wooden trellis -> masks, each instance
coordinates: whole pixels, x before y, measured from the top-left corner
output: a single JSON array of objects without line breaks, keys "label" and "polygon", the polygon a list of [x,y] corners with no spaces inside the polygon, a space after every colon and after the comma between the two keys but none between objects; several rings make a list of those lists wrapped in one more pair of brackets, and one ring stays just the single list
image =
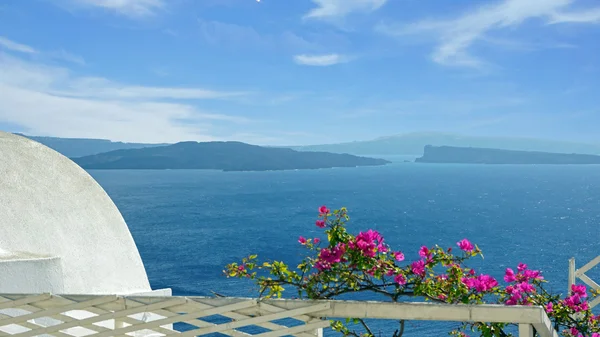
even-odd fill
[{"label": "wooden trellis", "polygon": [[[78,336],[102,337],[117,336],[168,336],[187,337],[212,334],[240,337],[244,336],[260,336],[264,337],[293,336],[307,337],[322,336],[323,329],[330,326],[329,318],[344,318],[349,317],[375,319],[471,322],[497,322],[514,323],[519,326],[519,337],[534,337],[534,330],[542,337],[553,337],[558,336],[552,328],[551,322],[542,307],[491,305],[455,305],[424,303],[404,303],[353,301],[262,300],[243,298],[226,298],[155,296],[151,297],[133,296],[24,294],[0,294],[0,337],[21,337],[44,336],[69,337]],[[173,329],[176,323],[185,324],[186,328]]]},{"label": "wooden trellis", "polygon": [[[600,263],[600,256],[598,256],[580,268],[576,270],[575,258],[571,258],[569,261],[569,288],[568,290],[571,294],[571,286],[576,283],[576,279],[578,278],[584,283],[596,291],[600,291],[600,285],[586,275],[585,273]],[[595,299],[589,303],[591,308],[592,308],[600,304],[600,296]]]}]

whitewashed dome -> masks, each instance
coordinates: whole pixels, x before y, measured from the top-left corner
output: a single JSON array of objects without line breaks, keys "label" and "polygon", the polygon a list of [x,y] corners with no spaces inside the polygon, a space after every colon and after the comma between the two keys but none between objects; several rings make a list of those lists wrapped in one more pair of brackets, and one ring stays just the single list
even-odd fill
[{"label": "whitewashed dome", "polygon": [[134,241],[120,212],[107,194],[91,176],[68,158],[41,144],[17,135],[0,132],[0,293],[5,292],[21,293],[46,292],[70,294],[129,294],[151,291],[145,269]]}]

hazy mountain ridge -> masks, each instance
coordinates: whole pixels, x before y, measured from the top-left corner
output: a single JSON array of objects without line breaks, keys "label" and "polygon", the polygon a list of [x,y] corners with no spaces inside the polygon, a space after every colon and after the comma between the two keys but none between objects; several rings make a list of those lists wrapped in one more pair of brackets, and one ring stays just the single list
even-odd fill
[{"label": "hazy mountain ridge", "polygon": [[229,171],[254,171],[277,170],[311,169],[341,167],[372,166],[384,165],[390,162],[386,160],[362,157],[346,154],[337,154],[322,152],[301,152],[284,148],[269,148],[238,142],[180,142],[172,145],[134,149],[125,149],[72,159],[84,169],[209,169]]},{"label": "hazy mountain ridge", "polygon": [[600,155],[555,153],[532,151],[521,151],[497,149],[468,147],[436,146],[425,146],[423,156],[414,161],[418,163],[470,164],[556,164],[560,165],[569,164],[600,164]]},{"label": "hazy mountain ridge", "polygon": [[148,147],[163,146],[168,144],[127,143],[123,142],[115,142],[105,139],[70,138],[51,137],[39,136],[33,136],[16,133],[21,136],[28,138],[51,148],[69,158],[86,156],[122,149],[135,149]]},{"label": "hazy mountain ridge", "polygon": [[[536,151],[558,153],[600,154],[600,144],[591,144],[563,141],[528,138],[504,137],[485,137],[465,136],[432,132],[421,132],[382,137],[371,140],[332,144],[300,146],[272,146],[268,148],[287,148],[302,151],[310,151],[338,153],[346,153],[355,155],[378,156],[410,155],[415,157],[423,154],[423,149],[425,145],[490,148],[523,151]],[[80,157],[108,152],[123,149],[134,149],[170,145],[166,144],[130,143],[116,142],[104,139],[95,139],[44,137],[21,135],[39,142],[71,158]]]},{"label": "hazy mountain ridge", "polygon": [[590,144],[564,141],[513,137],[481,137],[439,133],[408,133],[399,135],[383,137],[371,140],[342,143],[304,146],[292,146],[288,147],[301,151],[324,151],[338,153],[346,153],[358,155],[419,155],[423,153],[423,148],[427,145],[442,146],[471,147],[490,148],[523,151],[535,151],[559,153],[600,154],[600,144]]}]

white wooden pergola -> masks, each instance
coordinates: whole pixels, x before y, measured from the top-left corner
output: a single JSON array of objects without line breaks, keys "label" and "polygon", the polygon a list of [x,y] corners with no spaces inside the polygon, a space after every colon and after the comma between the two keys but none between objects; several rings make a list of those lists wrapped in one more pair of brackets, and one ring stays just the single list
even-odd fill
[{"label": "white wooden pergola", "polygon": [[[568,292],[571,293],[571,286],[576,283],[576,279],[579,279],[588,286],[593,289],[600,292],[600,285],[593,280],[585,274],[587,272],[599,264],[600,264],[600,256],[598,256],[577,270],[574,257],[569,260],[569,285]],[[600,297],[598,297],[589,303],[592,309],[600,304]]]},{"label": "white wooden pergola", "polygon": [[[317,301],[276,299],[262,300],[247,298],[227,298],[160,296],[131,296],[26,294],[0,294],[0,336],[20,337],[43,336],[67,337],[78,336],[106,337],[113,336],[161,336],[188,337],[216,333],[237,337],[249,336],[273,337],[290,335],[305,337],[323,336],[323,329],[330,327],[330,319],[358,318],[369,319],[471,322],[498,322],[518,324],[519,337],[533,337],[535,332],[542,337],[559,337],[542,307],[490,305],[454,305],[423,303],[402,303],[359,301]],[[258,326],[268,331],[253,335],[239,330],[249,326]],[[212,323],[201,318],[216,315],[228,318],[225,323]],[[187,324],[192,327],[190,331],[180,332],[173,329],[173,324],[178,322]],[[297,324],[286,326],[277,321],[287,318],[293,319]]]}]

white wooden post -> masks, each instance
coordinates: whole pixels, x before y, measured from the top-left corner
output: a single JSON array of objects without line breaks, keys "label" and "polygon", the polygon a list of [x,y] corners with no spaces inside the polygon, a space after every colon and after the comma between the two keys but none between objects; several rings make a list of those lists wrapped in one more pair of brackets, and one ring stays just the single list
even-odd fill
[{"label": "white wooden post", "polygon": [[114,322],[114,330],[121,329],[119,328],[124,328],[125,326],[125,322],[123,320],[115,319]]},{"label": "white wooden post", "polygon": [[571,291],[572,285],[574,285],[576,281],[576,275],[575,277],[576,269],[575,258],[571,258],[569,261],[569,267],[568,286],[568,294],[571,295],[572,289]]},{"label": "white wooden post", "polygon": [[[600,263],[600,256],[598,256],[592,260],[582,267],[578,269],[576,269],[575,261],[574,257],[569,260],[569,289],[568,293],[571,294],[571,285],[575,284],[577,277],[585,284],[589,287],[597,291],[600,291],[600,285],[586,275],[585,273]],[[590,309],[600,305],[600,296],[590,302]]]},{"label": "white wooden post", "polygon": [[319,329],[314,330],[314,335],[318,337],[323,337],[323,328],[319,328]]},{"label": "white wooden post", "polygon": [[518,336],[521,337],[534,337],[534,333],[533,326],[530,324],[519,324],[519,332]]}]

